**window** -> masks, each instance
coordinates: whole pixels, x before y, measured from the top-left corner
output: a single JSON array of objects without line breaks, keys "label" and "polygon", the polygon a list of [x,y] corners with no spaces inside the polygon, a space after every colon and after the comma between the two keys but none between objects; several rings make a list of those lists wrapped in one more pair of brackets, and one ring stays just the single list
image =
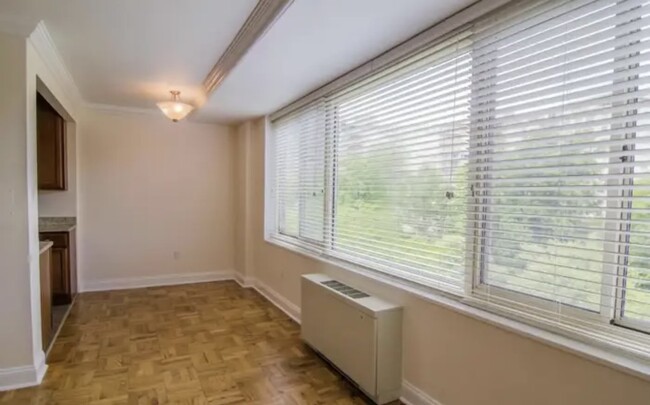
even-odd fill
[{"label": "window", "polygon": [[472,206],[481,250],[476,275],[479,292],[567,316],[579,309],[583,314],[623,322],[625,318],[650,321],[650,292],[643,280],[649,276],[648,204],[644,181],[648,173],[647,128],[643,126],[643,115],[648,112],[648,53],[646,8],[633,1],[540,2],[520,14],[483,27],[477,24],[472,56],[475,64],[473,93],[471,177],[475,196]]},{"label": "window", "polygon": [[275,193],[277,201],[277,234],[283,237],[292,237],[313,247],[316,241],[333,256],[450,291],[462,292],[465,275],[467,179],[469,133],[469,105],[471,61],[469,31],[463,30],[423,52],[407,58],[379,74],[302,108],[296,113],[273,121],[275,158]]},{"label": "window", "polygon": [[650,358],[650,337],[642,332],[650,332],[650,3],[634,0],[567,0],[563,1],[518,1],[499,9],[370,74],[272,121],[271,150],[272,170],[270,237],[323,255],[455,294],[460,298],[514,317],[630,350]]},{"label": "window", "polygon": [[325,194],[325,125],[322,103],[318,103],[277,121],[274,125],[275,142],[274,149],[276,164],[276,191],[275,199],[277,206],[277,231],[279,235],[302,240],[307,243],[321,244],[324,236],[325,212],[324,198]]},{"label": "window", "polygon": [[346,259],[381,265],[393,272],[444,288],[462,290],[464,267],[467,174],[467,149],[469,142],[469,96],[471,63],[467,33],[454,37],[429,51],[401,63],[399,68],[331,96],[330,103],[336,125],[334,134],[336,141],[334,176],[334,222],[331,248],[334,254]]}]

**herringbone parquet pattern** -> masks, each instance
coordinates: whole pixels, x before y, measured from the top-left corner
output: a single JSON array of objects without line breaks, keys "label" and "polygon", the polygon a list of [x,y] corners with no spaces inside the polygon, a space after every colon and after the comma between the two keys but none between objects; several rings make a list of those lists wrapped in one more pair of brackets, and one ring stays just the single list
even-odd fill
[{"label": "herringbone parquet pattern", "polygon": [[0,404],[91,404],[95,405],[230,404],[364,404],[363,399],[337,374],[299,340],[299,326],[255,291],[242,288],[234,282],[216,282],[200,284],[80,294],[49,356],[49,369],[43,383],[38,387],[0,393]]}]

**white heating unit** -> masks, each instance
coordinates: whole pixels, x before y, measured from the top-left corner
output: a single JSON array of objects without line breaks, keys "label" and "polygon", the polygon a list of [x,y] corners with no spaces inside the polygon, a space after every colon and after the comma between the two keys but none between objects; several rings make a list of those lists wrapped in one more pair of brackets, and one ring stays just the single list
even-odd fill
[{"label": "white heating unit", "polygon": [[303,340],[327,359],[350,379],[376,403],[382,404],[399,399],[401,387],[402,308],[377,297],[371,296],[337,281],[323,274],[302,275],[301,326]]}]

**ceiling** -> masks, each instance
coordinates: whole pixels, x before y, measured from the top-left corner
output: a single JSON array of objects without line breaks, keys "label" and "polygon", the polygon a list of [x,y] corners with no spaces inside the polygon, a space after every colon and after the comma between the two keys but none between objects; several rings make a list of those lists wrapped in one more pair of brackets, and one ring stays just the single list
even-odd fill
[{"label": "ceiling", "polygon": [[234,121],[251,116],[257,116],[273,112],[404,41],[475,2],[475,0],[449,0],[443,1],[421,0],[295,0],[293,4],[273,26],[265,36],[259,40],[213,94],[198,116],[219,120]]},{"label": "ceiling", "polygon": [[86,103],[132,108],[154,108],[155,102],[167,97],[168,89],[181,89],[183,99],[202,106],[190,119],[202,121],[230,123],[269,113],[276,110],[469,5],[476,0],[296,0],[262,38],[258,40],[215,91],[205,100],[202,82],[236,34],[256,5],[256,0],[113,0],[109,1],[73,0],[1,0],[0,5],[0,20],[44,21]]}]

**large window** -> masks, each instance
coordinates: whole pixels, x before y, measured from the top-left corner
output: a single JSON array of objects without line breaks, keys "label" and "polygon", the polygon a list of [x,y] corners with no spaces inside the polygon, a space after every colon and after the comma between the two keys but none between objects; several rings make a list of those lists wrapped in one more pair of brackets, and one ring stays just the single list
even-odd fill
[{"label": "large window", "polygon": [[650,16],[650,3],[633,0],[570,0],[562,1],[519,1],[500,9],[361,80],[350,84],[273,121],[270,144],[273,163],[269,230],[271,238],[347,262],[454,293],[459,297],[564,331],[579,334],[650,356],[650,339],[640,331],[650,332]]},{"label": "large window", "polygon": [[643,124],[648,108],[648,56],[647,8],[636,1],[571,1],[534,3],[526,12],[475,27],[473,90],[471,179],[475,195],[473,206],[481,251],[477,261],[476,284],[481,293],[519,303],[524,302],[554,313],[570,313],[576,309],[624,324],[626,318],[650,321],[650,290],[643,280],[649,276],[650,258],[647,187],[648,129]]},{"label": "large window", "polygon": [[333,230],[331,250],[339,256],[383,265],[393,272],[452,289],[462,285],[465,270],[464,263],[466,218],[467,164],[469,136],[469,97],[471,61],[467,37],[463,35],[454,37],[437,47],[408,60],[381,76],[336,94],[330,98],[336,143],[333,191]]},{"label": "large window", "polygon": [[315,104],[276,121],[274,127],[275,142],[276,194],[276,221],[278,234],[317,244],[323,241],[324,235],[325,213],[325,128],[324,111],[322,103]]}]

